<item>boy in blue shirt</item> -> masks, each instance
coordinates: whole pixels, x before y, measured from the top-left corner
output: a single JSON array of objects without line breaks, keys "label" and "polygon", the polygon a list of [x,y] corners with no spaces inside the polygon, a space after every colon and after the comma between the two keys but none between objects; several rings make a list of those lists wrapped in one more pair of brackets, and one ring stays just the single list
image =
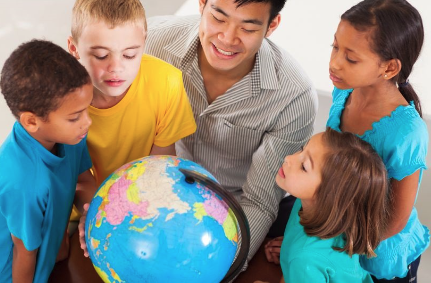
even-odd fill
[{"label": "boy in blue shirt", "polygon": [[0,86],[8,106],[17,120],[10,134],[0,149],[0,282],[47,282],[56,261],[61,245],[63,253],[61,257],[67,256],[68,248],[66,230],[73,201],[81,211],[83,203],[90,202],[95,190],[95,182],[89,170],[91,162],[86,145],[86,136],[91,123],[87,110],[93,97],[91,80],[84,67],[72,56],[60,47],[50,42],[34,40],[18,47],[5,62],[1,74]]}]

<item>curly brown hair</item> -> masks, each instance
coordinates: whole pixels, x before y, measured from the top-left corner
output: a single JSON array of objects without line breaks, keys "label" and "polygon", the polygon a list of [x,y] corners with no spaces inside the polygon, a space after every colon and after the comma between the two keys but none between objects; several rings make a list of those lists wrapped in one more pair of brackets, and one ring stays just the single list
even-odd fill
[{"label": "curly brown hair", "polygon": [[378,245],[385,230],[388,214],[387,208],[389,200],[389,182],[385,165],[379,156],[368,143],[351,133],[340,133],[328,128],[323,135],[323,141],[328,150],[325,156],[325,162],[322,172],[322,181],[315,194],[316,205],[310,213],[299,212],[300,222],[304,227],[305,232],[310,236],[316,236],[323,239],[333,238],[343,234],[345,241],[345,247],[332,247],[337,251],[346,251],[349,255],[358,254],[363,254],[369,257],[375,256],[374,250]]},{"label": "curly brown hair", "polygon": [[89,75],[83,66],[71,55],[62,48],[52,42],[41,40],[34,40],[21,44],[18,48],[14,50],[4,64],[1,73],[0,83],[1,91],[9,108],[14,116],[19,120],[20,113],[28,111],[33,113],[37,116],[43,118],[47,118],[50,112],[54,111],[60,107],[61,99],[71,92],[91,82]]}]

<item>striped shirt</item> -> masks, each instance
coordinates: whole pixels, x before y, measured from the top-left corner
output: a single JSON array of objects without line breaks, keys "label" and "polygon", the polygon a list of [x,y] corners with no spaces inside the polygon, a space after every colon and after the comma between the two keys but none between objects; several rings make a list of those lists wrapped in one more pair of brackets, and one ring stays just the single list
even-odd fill
[{"label": "striped shirt", "polygon": [[313,133],[313,126],[317,108],[317,95],[308,78],[292,57],[266,38],[256,56],[255,64],[251,72],[235,84],[224,94],[218,97],[209,105],[202,76],[199,68],[197,50],[200,43],[198,35],[200,16],[177,17],[173,16],[151,17],[148,22],[148,33],[145,52],[160,58],[172,64],[183,72],[184,85],[190,101],[197,126],[197,132],[175,143],[178,156],[189,159],[200,164],[213,174],[226,190],[232,193],[240,203],[249,221],[251,236],[251,244],[248,260],[253,256],[263,241],[278,212],[279,203],[285,194],[275,183],[275,177],[286,155],[292,154],[300,149]]}]

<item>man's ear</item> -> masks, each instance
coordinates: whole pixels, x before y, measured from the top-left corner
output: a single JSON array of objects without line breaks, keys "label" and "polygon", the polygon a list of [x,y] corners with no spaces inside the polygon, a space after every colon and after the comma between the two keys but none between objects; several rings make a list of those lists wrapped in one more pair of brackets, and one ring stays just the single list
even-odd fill
[{"label": "man's ear", "polygon": [[75,44],[72,36],[69,36],[67,42],[69,53],[75,57],[75,58],[79,60],[80,59],[77,48],[76,44]]},{"label": "man's ear", "polygon": [[281,15],[279,13],[269,24],[268,29],[265,35],[265,37],[268,37],[276,30],[280,23],[281,19]]},{"label": "man's ear", "polygon": [[36,133],[39,128],[39,122],[40,118],[35,115],[34,113],[26,111],[27,112],[22,112],[19,117],[19,120],[20,124],[24,127],[27,132],[32,133]]},{"label": "man's ear", "polygon": [[384,68],[384,78],[389,80],[398,75],[401,69],[402,65],[401,61],[398,59],[391,59],[383,64]]},{"label": "man's ear", "polygon": [[205,7],[207,0],[198,0],[199,2],[199,10],[201,15],[202,15],[204,7]]}]

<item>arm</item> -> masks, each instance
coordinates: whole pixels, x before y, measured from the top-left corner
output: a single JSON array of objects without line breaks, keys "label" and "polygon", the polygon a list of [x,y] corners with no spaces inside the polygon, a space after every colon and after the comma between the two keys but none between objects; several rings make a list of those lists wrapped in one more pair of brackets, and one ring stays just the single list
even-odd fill
[{"label": "arm", "polygon": [[78,176],[78,178],[75,195],[74,202],[75,205],[81,213],[81,215],[84,211],[84,204],[89,203],[90,203],[96,191],[96,182],[90,170],[86,170]]},{"label": "arm", "polygon": [[93,175],[92,175],[90,170],[86,170],[78,176],[78,180],[76,188],[74,203],[75,205],[81,213],[81,217],[79,221],[78,227],[79,235],[80,246],[84,251],[84,256],[88,257],[88,253],[85,241],[85,225],[86,217],[89,205],[96,191],[96,182]]},{"label": "arm", "polygon": [[13,250],[12,276],[12,281],[15,283],[20,283],[33,282],[34,275],[36,263],[37,249],[33,250],[34,251],[29,251],[25,248],[24,243],[19,239],[12,235],[11,234],[14,245]]},{"label": "arm", "polygon": [[397,234],[402,231],[407,223],[413,208],[418,188],[420,170],[418,170],[414,173],[406,177],[399,181],[392,179],[391,182],[391,193],[392,199],[390,205],[389,223],[386,231],[383,237],[385,239]]},{"label": "arm", "polygon": [[176,144],[172,144],[166,147],[160,147],[153,144],[152,148],[149,155],[169,155],[176,156],[175,145]]}]

